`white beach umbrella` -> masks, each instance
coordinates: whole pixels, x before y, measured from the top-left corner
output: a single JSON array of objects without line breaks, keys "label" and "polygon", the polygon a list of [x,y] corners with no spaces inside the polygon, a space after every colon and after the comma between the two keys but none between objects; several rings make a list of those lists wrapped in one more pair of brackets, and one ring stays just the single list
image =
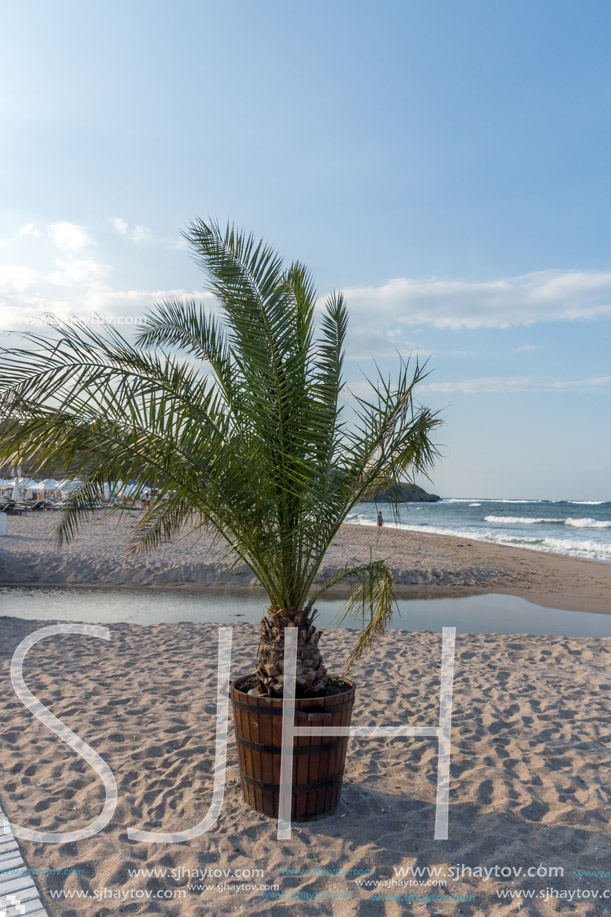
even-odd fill
[{"label": "white beach umbrella", "polygon": [[81,480],[73,479],[66,479],[58,485],[58,489],[59,489],[63,492],[68,492],[77,488],[82,485],[83,482]]},{"label": "white beach umbrella", "polygon": [[27,484],[27,479],[22,477],[21,477],[20,473],[13,481],[12,498],[15,501],[19,501],[21,498],[22,491],[26,488]]}]

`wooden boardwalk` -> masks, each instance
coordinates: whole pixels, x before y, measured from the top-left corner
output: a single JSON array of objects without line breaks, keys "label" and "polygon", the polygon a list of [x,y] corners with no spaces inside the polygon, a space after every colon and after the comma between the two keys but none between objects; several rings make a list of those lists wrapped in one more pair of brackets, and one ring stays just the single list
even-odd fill
[{"label": "wooden boardwalk", "polygon": [[[22,856],[17,842],[9,826],[8,820],[0,807],[0,917],[20,917],[20,915],[31,915],[31,917],[49,917],[48,911],[44,907],[37,887],[32,877],[27,874],[27,868]],[[18,874],[23,871],[23,875]]]}]

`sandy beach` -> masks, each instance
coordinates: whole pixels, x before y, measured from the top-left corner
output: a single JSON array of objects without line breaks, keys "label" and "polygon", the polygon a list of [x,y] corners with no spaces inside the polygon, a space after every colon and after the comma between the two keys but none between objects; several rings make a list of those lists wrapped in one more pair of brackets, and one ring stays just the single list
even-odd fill
[{"label": "sandy beach", "polygon": [[[575,868],[607,868],[611,853],[609,755],[606,743],[611,652],[609,639],[482,635],[461,635],[457,638],[448,841],[433,840],[437,753],[434,739],[351,740],[340,808],[329,819],[294,826],[291,841],[277,841],[275,823],[244,807],[241,797],[233,732],[230,728],[225,799],[219,819],[209,832],[184,844],[156,845],[127,840],[127,827],[166,831],[187,829],[202,819],[212,798],[217,628],[209,624],[112,626],[110,642],[62,634],[32,648],[25,662],[25,680],[31,690],[105,759],[117,778],[119,800],[112,823],[93,839],[55,845],[20,842],[30,869],[80,869],[81,875],[45,875],[38,879],[45,905],[57,917],[103,917],[110,914],[167,915],[255,914],[267,907],[273,914],[415,915],[608,914],[601,902],[578,901],[572,909],[559,897],[528,902],[500,898],[497,892],[555,889],[559,892],[608,887],[605,882],[575,877]],[[5,617],[0,620],[0,764],[3,808],[11,821],[33,829],[65,831],[83,827],[99,814],[104,796],[101,784],[87,764],[26,711],[13,693],[9,677],[10,657],[18,643],[39,625]],[[351,671],[358,688],[353,724],[435,724],[438,716],[440,635],[394,631]],[[256,627],[234,627],[233,674],[249,671],[254,661]],[[539,877],[506,879],[448,872],[458,866],[539,869]],[[336,631],[324,635],[323,646],[331,669],[338,670],[355,635]],[[410,894],[463,896],[463,900],[403,903],[378,900],[373,896]],[[400,879],[399,869],[438,866],[437,880]],[[228,870],[223,878],[193,879],[180,870]],[[94,899],[104,889],[124,892],[126,900]],[[146,893],[182,893],[185,897],[141,900]],[[281,873],[286,867],[323,873],[289,877]],[[261,901],[266,884],[286,897]],[[564,875],[544,875],[550,867],[564,869]],[[156,874],[134,875],[138,869],[156,869]]]},{"label": "sandy beach", "polygon": [[[111,625],[109,642],[71,634],[50,638],[29,651],[24,670],[28,688],[108,763],[118,783],[118,805],[111,823],[92,839],[51,845],[21,840],[25,860],[31,870],[54,870],[37,878],[45,906],[53,917],[105,917],[110,914],[173,915],[255,914],[266,908],[275,914],[414,915],[611,914],[590,892],[609,887],[602,880],[574,875],[577,869],[606,869],[611,851],[609,815],[611,777],[606,739],[611,668],[611,639],[461,634],[457,636],[448,841],[434,841],[437,753],[435,739],[351,739],[340,807],[331,818],[293,826],[292,840],[277,841],[275,823],[253,812],[242,802],[233,727],[229,731],[225,802],[212,830],[184,844],[157,845],[129,840],[126,829],[182,831],[203,819],[212,797],[215,729],[217,626],[203,622],[145,626]],[[344,525],[324,561],[324,575],[349,560],[367,558],[370,547],[390,561],[400,594],[456,595],[506,591],[552,607],[609,613],[611,565],[439,536],[384,529],[380,534],[364,526]],[[58,553],[51,535],[52,514],[10,518],[0,550],[1,583],[208,589],[217,587],[228,567],[205,539],[192,534],[143,557],[127,556],[124,545],[135,519],[96,518],[73,544]],[[69,831],[85,826],[100,813],[104,789],[89,766],[29,713],[14,694],[8,671],[15,647],[28,634],[49,623],[0,616],[0,802],[11,822],[42,831]],[[441,635],[394,630],[350,671],[358,686],[353,725],[437,725]],[[233,628],[232,676],[252,671],[257,646],[257,627],[243,623]],[[321,645],[330,670],[339,672],[355,636],[346,630],[325,632]],[[257,588],[249,571],[239,569],[227,588]],[[503,897],[521,889],[541,897],[531,900]],[[517,874],[480,874],[497,867]],[[284,868],[312,873],[285,876]],[[417,877],[410,869],[438,870]]]},{"label": "sandy beach", "polygon": [[[372,527],[344,524],[323,561],[322,573],[325,577],[348,562],[367,562],[371,548],[374,557],[387,559],[394,575],[397,595],[450,596],[505,592],[551,608],[604,613],[611,612],[611,564],[468,540],[464,538],[385,528],[379,533]],[[137,512],[121,519],[97,514],[73,543],[58,551],[51,531],[57,520],[55,513],[35,513],[7,519],[7,536],[0,540],[0,585],[113,586],[198,589],[222,586],[226,588],[256,588],[257,580],[245,565],[228,575],[229,561],[220,557],[220,549],[210,549],[210,539],[200,533],[188,534],[143,556],[128,556],[125,546],[131,529],[136,523]]]}]

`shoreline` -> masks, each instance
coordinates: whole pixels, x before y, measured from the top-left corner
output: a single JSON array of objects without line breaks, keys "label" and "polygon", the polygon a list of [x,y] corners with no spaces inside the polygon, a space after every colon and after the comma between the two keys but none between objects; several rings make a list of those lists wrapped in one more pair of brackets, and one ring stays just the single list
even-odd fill
[{"label": "shoreline", "polygon": [[[320,569],[325,579],[344,564],[366,560],[371,549],[374,559],[385,558],[393,572],[396,598],[445,598],[495,594],[513,595],[543,607],[603,614],[611,614],[611,563],[468,539],[462,536],[440,535],[386,527],[379,532],[375,527],[345,522],[332,543]],[[54,520],[49,514],[34,514],[21,518],[10,518],[8,534],[0,540],[0,587],[76,588],[175,591],[193,593],[264,594],[251,571],[243,564],[228,578],[229,563],[218,548],[210,551],[210,538],[203,534],[189,533],[144,555],[127,555],[124,550],[135,519],[97,516],[85,527],[75,541],[60,551],[55,547],[51,531]],[[347,595],[347,587],[335,587],[327,593],[328,597]]]},{"label": "shoreline", "polygon": [[[423,531],[416,527],[406,528],[401,527],[393,530],[400,532],[410,533],[422,537],[431,537],[446,538],[464,542],[474,542],[500,548],[532,554],[577,560],[595,564],[600,564],[606,567],[611,567],[611,561],[595,558],[580,557],[575,555],[564,554],[554,551],[544,551],[537,548],[532,548],[523,546],[507,545],[500,542],[493,542],[471,535],[461,535]],[[376,530],[376,524],[354,523],[345,523],[342,525],[356,526]],[[393,528],[392,523],[383,523],[387,529]]]}]

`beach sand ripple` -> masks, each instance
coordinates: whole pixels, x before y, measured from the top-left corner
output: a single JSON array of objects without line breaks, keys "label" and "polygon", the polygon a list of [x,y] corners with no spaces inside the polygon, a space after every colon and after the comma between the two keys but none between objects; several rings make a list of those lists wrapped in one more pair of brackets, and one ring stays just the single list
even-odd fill
[{"label": "beach sand ripple", "polygon": [[[400,915],[517,915],[519,902],[499,901],[497,890],[594,887],[595,880],[576,880],[573,868],[605,868],[611,861],[608,715],[611,684],[611,639],[538,636],[458,635],[456,651],[449,841],[433,841],[437,759],[435,739],[351,739],[341,804],[335,816],[294,827],[291,841],[277,841],[275,823],[246,808],[241,799],[233,728],[230,732],[225,800],[218,823],[207,833],[183,845],[154,845],[127,840],[128,826],[163,831],[184,830],[202,819],[211,800],[214,762],[217,626],[201,622],[147,626],[112,625],[110,643],[67,634],[36,644],[25,661],[25,680],[32,691],[106,760],[116,775],[120,797],[112,824],[91,840],[55,845],[21,842],[30,868],[81,868],[82,876],[42,876],[39,881],[46,906],[56,917],[104,917],[111,914],[155,915],[274,914]],[[2,805],[10,820],[32,829],[65,831],[84,826],[98,814],[104,799],[102,786],[87,765],[24,709],[12,691],[9,675],[10,656],[25,635],[49,623],[0,618],[0,760]],[[353,724],[437,724],[441,635],[392,631],[351,671],[358,687]],[[429,893],[474,894],[475,902],[375,902],[374,891],[351,878],[325,875],[281,876],[282,868],[335,870],[371,869],[375,880],[392,880],[395,867],[461,865],[474,866],[565,866],[565,878],[494,879],[450,878],[446,887],[378,888],[382,894]],[[353,893],[349,899],[262,900],[260,890],[190,890],[181,900],[53,900],[51,892],[92,892],[103,887],[136,894],[186,888],[192,880],[171,877],[170,869],[264,869],[263,879],[207,879],[207,883],[276,883],[286,894]],[[253,669],[257,628],[245,624],[234,627],[233,675]],[[350,630],[325,633],[322,644],[330,669],[338,672],[355,635]],[[562,900],[525,905],[519,913],[551,915],[568,912]],[[607,912],[584,900],[570,912],[597,916]],[[139,868],[167,870],[167,876],[129,876]]]}]

